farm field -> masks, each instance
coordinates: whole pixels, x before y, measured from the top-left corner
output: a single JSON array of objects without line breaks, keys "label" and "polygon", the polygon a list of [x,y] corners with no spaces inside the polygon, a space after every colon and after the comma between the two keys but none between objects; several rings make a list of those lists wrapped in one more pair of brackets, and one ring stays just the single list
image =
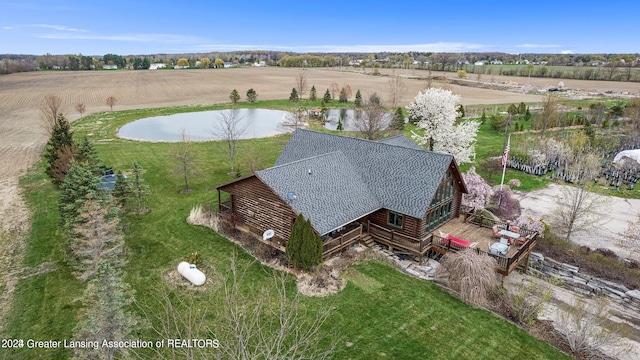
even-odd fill
[{"label": "farm field", "polygon": [[[0,175],[0,182],[21,173],[37,160],[46,140],[38,124],[40,105],[45,95],[54,94],[63,99],[64,113],[69,120],[79,119],[80,115],[74,110],[75,104],[82,103],[88,108],[85,115],[110,110],[105,101],[108,96],[114,96],[118,99],[115,110],[229,102],[229,93],[236,88],[244,100],[245,92],[250,88],[256,89],[258,100],[287,99],[294,85],[296,76],[303,71],[307,78],[307,93],[314,84],[320,97],[333,81],[342,86],[349,84],[354,92],[358,89],[365,95],[375,92],[385,98],[388,92],[388,78],[384,76],[371,76],[356,72],[325,69],[263,68],[253,67],[239,69],[197,70],[121,71],[55,72],[36,72],[13,74],[0,77],[0,131],[3,135],[0,151],[0,162],[5,170]],[[539,96],[457,86],[451,85],[452,90],[459,95],[464,104],[491,104],[517,102],[535,102],[540,100]],[[425,87],[425,81],[408,78],[405,82],[407,90],[399,103],[403,106],[408,104],[418,92]]]}]

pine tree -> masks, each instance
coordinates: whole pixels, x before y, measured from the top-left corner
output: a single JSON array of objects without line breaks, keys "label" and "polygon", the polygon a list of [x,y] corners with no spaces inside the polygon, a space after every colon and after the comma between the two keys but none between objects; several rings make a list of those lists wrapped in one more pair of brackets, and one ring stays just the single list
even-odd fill
[{"label": "pine tree", "polygon": [[392,121],[389,126],[390,129],[395,130],[400,130],[404,129],[405,124],[404,119],[404,115],[401,107],[397,107],[397,108],[394,114]]},{"label": "pine tree", "polygon": [[518,114],[523,115],[524,115],[527,109],[526,103],[522,102],[518,105]]},{"label": "pine tree", "polygon": [[229,97],[233,104],[237,103],[240,99],[240,96],[237,90],[235,89],[233,89],[230,94]]},{"label": "pine tree", "polygon": [[[75,145],[73,141],[73,134],[69,123],[62,114],[58,114],[52,130],[51,136],[46,145],[44,156],[47,162],[46,174],[51,177],[56,185],[60,185],[64,180],[64,178],[55,178],[53,175],[53,169],[62,152],[75,151]],[[62,166],[57,163],[58,168]]]},{"label": "pine tree", "polygon": [[83,163],[72,161],[66,179],[60,186],[60,192],[58,205],[61,219],[61,222],[67,231],[72,231],[73,225],[80,221],[78,217],[83,209],[84,203],[91,199],[102,201],[106,199],[105,193],[100,189],[99,182],[99,178],[93,174],[90,167]]},{"label": "pine tree", "polygon": [[355,98],[354,104],[356,108],[359,108],[363,106],[363,101],[361,93],[359,89],[358,89],[356,93]]},{"label": "pine tree", "polygon": [[132,185],[130,181],[123,175],[121,171],[116,172],[116,180],[113,191],[112,190],[112,195],[116,200],[117,205],[126,213],[130,206],[131,200],[134,195]]},{"label": "pine tree", "polygon": [[76,277],[81,280],[86,281],[95,275],[100,261],[104,260],[115,266],[123,265],[121,256],[124,245],[124,241],[121,230],[120,221],[116,209],[111,202],[102,203],[94,199],[86,201],[78,217],[78,221],[73,225],[74,237],[69,240],[69,253]]},{"label": "pine tree", "polygon": [[246,94],[247,100],[249,102],[255,102],[257,99],[257,92],[252,88],[248,90]]},{"label": "pine tree", "polygon": [[309,219],[307,219],[304,226],[303,235],[304,240],[301,247],[301,268],[308,271],[313,270],[318,265],[322,263],[322,252],[323,250],[321,237],[315,232]]},{"label": "pine tree", "polygon": [[317,92],[315,86],[312,86],[311,90],[310,91],[310,100],[312,101],[316,101],[317,99]]},{"label": "pine tree", "polygon": [[486,113],[484,108],[482,111],[481,118],[480,117],[481,124],[485,124],[487,119]]},{"label": "pine tree", "polygon": [[299,214],[294,222],[291,232],[291,234],[288,240],[285,251],[287,258],[292,265],[297,268],[300,266],[300,256],[301,248],[303,240],[305,220],[303,215]]},{"label": "pine tree", "polygon": [[96,175],[102,175],[98,166],[99,159],[93,143],[90,142],[86,136],[83,139],[82,143],[77,146],[77,150],[75,155],[74,160],[78,162],[83,162],[92,168],[93,173]]},{"label": "pine tree", "polygon": [[529,109],[529,107],[527,107],[524,115],[524,120],[527,121],[531,120],[533,116]]},{"label": "pine tree", "polygon": [[348,102],[348,98],[346,89],[343,87],[340,91],[339,97],[339,101],[342,103],[346,104]]},{"label": "pine tree", "polygon": [[343,124],[341,120],[339,118],[338,123],[336,129],[338,131],[343,131]]},{"label": "pine tree", "polygon": [[458,119],[461,119],[465,117],[465,110],[463,105],[461,104],[460,103],[457,109],[458,115]]},{"label": "pine tree", "polygon": [[329,89],[327,89],[324,95],[323,99],[324,103],[329,103],[331,100],[331,94]]},{"label": "pine tree", "polygon": [[322,255],[323,247],[322,238],[316,233],[311,224],[310,220],[305,220],[301,213],[296,219],[292,228],[292,232],[286,247],[286,254],[288,259],[294,267],[309,271],[322,263]]},{"label": "pine tree", "polygon": [[291,102],[297,103],[299,100],[298,92],[297,91],[295,87],[293,87],[289,99],[290,103]]},{"label": "pine tree", "polygon": [[[95,277],[89,283],[84,293],[83,300],[85,312],[73,331],[73,339],[80,341],[98,341],[100,345],[104,340],[111,341],[121,341],[130,340],[133,333],[141,324],[140,318],[126,309],[134,302],[135,291],[124,280],[125,274],[117,268],[105,261],[100,261]],[[92,348],[73,348],[74,359],[113,359],[116,352],[121,352],[126,356],[127,349],[120,347],[105,347],[99,346],[97,350]]]}]

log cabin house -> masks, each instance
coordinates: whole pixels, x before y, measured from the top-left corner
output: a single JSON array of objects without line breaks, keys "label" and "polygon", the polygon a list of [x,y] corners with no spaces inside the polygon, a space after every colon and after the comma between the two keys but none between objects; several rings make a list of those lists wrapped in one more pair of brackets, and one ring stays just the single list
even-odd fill
[{"label": "log cabin house", "polygon": [[457,249],[433,233],[451,220],[460,218],[462,194],[468,192],[453,155],[426,151],[405,136],[398,136],[378,141],[373,141],[302,129],[297,129],[278,158],[274,166],[217,186],[220,215],[237,227],[246,229],[261,237],[268,230],[273,230],[273,236],[263,241],[284,252],[296,215],[302,214],[309,219],[316,232],[324,238],[324,256],[330,255],[358,242],[377,242],[420,259],[432,250],[443,252]]}]

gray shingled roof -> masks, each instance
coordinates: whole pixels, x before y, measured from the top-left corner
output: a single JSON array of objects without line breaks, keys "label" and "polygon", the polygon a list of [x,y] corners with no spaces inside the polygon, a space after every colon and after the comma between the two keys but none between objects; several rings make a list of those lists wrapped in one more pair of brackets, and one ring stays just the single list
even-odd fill
[{"label": "gray shingled roof", "polygon": [[391,145],[404,147],[417,150],[424,150],[417,144],[413,141],[402,135],[392,137],[388,138],[378,141],[381,143]]},{"label": "gray shingled roof", "polygon": [[[300,213],[311,220],[313,226],[320,235],[325,234],[335,229],[345,225],[369,213],[378,210],[381,206],[374,194],[363,181],[360,175],[341,151],[329,153],[277,166],[264,170],[255,172],[257,176],[291,206],[295,212]],[[291,192],[295,192],[295,199],[291,200],[286,195]]]},{"label": "gray shingled roof", "polygon": [[[301,129],[297,129],[276,162],[276,167],[282,166],[283,172],[278,174],[284,178],[294,177],[285,171],[284,165],[339,151],[343,156],[318,157],[315,161],[319,163],[321,159],[328,161],[346,161],[350,164],[339,165],[341,170],[322,188],[327,192],[339,191],[334,186],[349,186],[349,190],[343,193],[347,197],[334,197],[326,198],[327,194],[323,192],[317,192],[309,196],[315,196],[316,201],[322,201],[329,209],[310,208],[306,212],[302,212],[314,225],[333,208],[346,208],[356,204],[347,204],[362,201],[353,195],[353,175],[349,176],[347,170],[359,175],[358,186],[365,186],[368,192],[374,196],[380,208],[384,208],[418,218],[422,218],[429,206],[442,177],[453,160],[452,155],[431,152],[409,145],[407,141],[394,138],[387,141],[378,142]],[[354,219],[366,215],[365,211]],[[372,204],[367,202],[366,208]]]}]

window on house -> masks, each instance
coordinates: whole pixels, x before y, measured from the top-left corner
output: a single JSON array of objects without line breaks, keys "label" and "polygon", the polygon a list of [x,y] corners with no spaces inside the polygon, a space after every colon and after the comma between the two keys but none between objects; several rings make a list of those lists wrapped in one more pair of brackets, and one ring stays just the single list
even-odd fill
[{"label": "window on house", "polygon": [[403,215],[399,213],[391,211],[388,211],[388,219],[387,223],[395,227],[402,228],[403,224]]}]

